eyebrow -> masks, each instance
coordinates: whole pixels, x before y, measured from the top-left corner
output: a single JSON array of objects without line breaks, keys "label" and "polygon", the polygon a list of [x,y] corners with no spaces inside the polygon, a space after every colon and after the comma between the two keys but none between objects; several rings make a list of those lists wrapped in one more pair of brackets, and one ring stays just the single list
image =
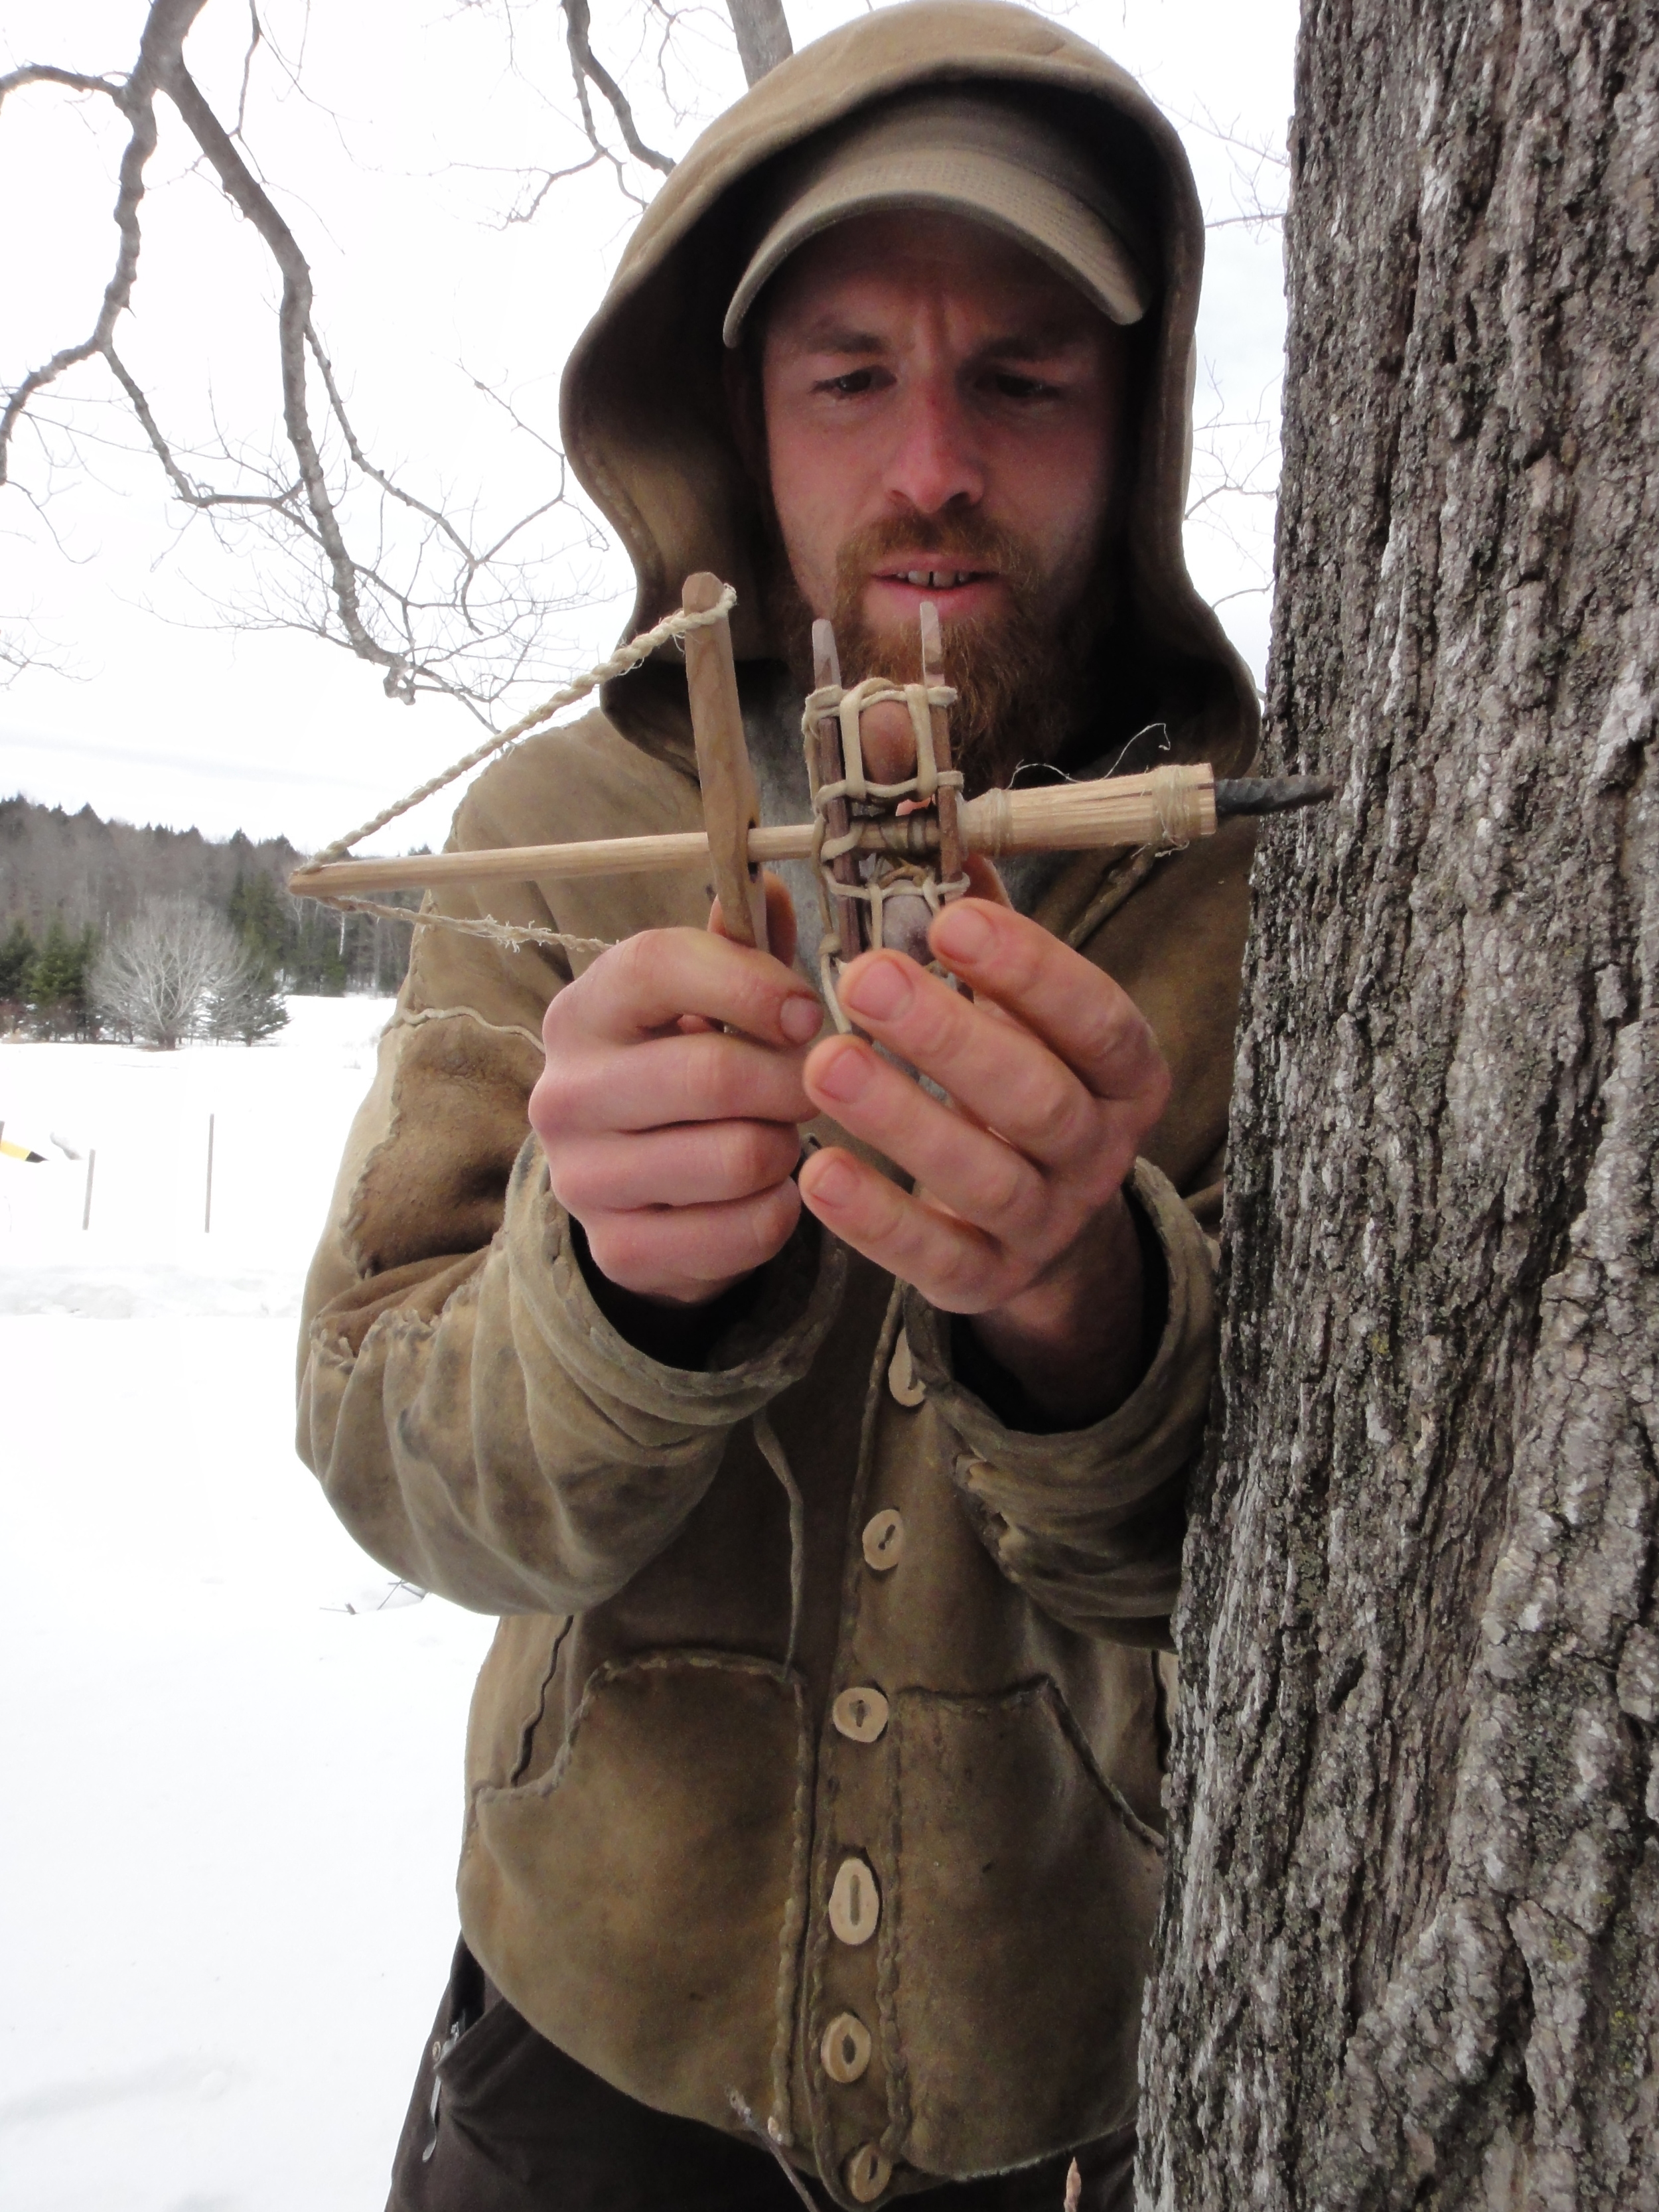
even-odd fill
[{"label": "eyebrow", "polygon": [[[1030,330],[998,334],[975,349],[975,358],[1028,362],[1049,359],[1082,342],[1085,334],[1077,328],[1052,325]],[[862,355],[880,354],[891,349],[891,340],[881,334],[849,326],[824,324],[807,328],[794,342],[800,354]]]}]

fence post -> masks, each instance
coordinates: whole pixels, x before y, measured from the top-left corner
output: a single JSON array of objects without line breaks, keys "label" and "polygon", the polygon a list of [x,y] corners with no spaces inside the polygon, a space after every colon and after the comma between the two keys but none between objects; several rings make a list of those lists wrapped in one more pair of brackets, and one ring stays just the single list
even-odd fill
[{"label": "fence post", "polygon": [[204,1228],[204,1234],[210,1232],[215,1148],[215,1115],[210,1113],[208,1127],[205,1192]]},{"label": "fence post", "polygon": [[88,1152],[82,1231],[86,1231],[89,1226],[96,1154],[95,1148]]}]

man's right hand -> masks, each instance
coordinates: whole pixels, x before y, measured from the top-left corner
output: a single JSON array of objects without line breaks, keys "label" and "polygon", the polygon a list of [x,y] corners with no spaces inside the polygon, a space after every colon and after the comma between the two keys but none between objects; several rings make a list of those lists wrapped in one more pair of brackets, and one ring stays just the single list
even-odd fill
[{"label": "man's right hand", "polygon": [[[644,932],[609,950],[552,1000],[542,1026],[547,1063],[530,1099],[529,1117],[548,1158],[552,1191],[585,1230],[592,1258],[607,1280],[655,1304],[702,1305],[775,1255],[790,1237],[801,1207],[792,1173],[800,1155],[799,1126],[817,1113],[801,1085],[801,1062],[823,1020],[819,1000],[785,961],[689,927]],[[793,919],[778,886],[769,901],[774,942],[787,954]]]}]

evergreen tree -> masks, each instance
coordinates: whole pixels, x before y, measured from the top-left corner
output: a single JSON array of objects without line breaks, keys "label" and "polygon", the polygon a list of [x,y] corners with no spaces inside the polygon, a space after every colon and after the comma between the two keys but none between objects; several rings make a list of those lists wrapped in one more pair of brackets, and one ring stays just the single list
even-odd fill
[{"label": "evergreen tree", "polygon": [[228,918],[252,959],[267,978],[273,978],[288,965],[293,935],[292,925],[275,884],[267,874],[258,872],[239,875],[227,905]]},{"label": "evergreen tree", "polygon": [[276,1034],[290,1019],[281,992],[273,979],[258,967],[251,955],[245,955],[245,966],[209,996],[204,1024],[207,1036],[219,1042],[238,1041],[250,1046]]},{"label": "evergreen tree", "polygon": [[27,981],[39,956],[39,949],[23,921],[20,917],[14,921],[9,934],[0,945],[0,1001],[16,1001],[24,999]]},{"label": "evergreen tree", "polygon": [[53,917],[27,978],[27,998],[40,1008],[58,1008],[71,1015],[78,1015],[86,1005],[88,971],[98,948],[97,933],[90,928],[72,937],[60,917]]}]

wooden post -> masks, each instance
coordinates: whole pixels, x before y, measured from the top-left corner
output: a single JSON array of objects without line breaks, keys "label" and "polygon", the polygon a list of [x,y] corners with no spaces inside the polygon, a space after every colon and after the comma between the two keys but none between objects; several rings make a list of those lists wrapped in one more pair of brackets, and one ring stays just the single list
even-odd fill
[{"label": "wooden post", "polygon": [[[749,832],[759,823],[758,798],[746,749],[728,621],[724,617],[684,635],[689,696],[714,882],[727,938],[765,950],[768,941],[763,886],[748,854]],[[712,573],[700,572],[685,580],[682,604],[688,612],[708,612],[718,604],[724,586]]]},{"label": "wooden post", "polygon": [[215,1114],[209,1115],[207,1146],[204,1233],[210,1233],[215,1152]]},{"label": "wooden post", "polygon": [[88,1230],[93,1193],[96,1154],[95,1148],[88,1152],[82,1226],[83,1232]]},{"label": "wooden post", "polygon": [[[817,774],[820,784],[838,782],[845,774],[838,719],[830,714],[819,718],[817,733]],[[818,618],[812,624],[815,689],[842,684],[840,665],[833,627],[827,619]],[[842,958],[851,961],[863,950],[862,901],[845,897],[836,902]],[[842,799],[830,801],[825,811],[827,829],[833,837],[845,836],[851,823],[848,802]],[[858,854],[850,851],[838,856],[831,864],[832,877],[838,882],[854,885],[860,881]]]}]

